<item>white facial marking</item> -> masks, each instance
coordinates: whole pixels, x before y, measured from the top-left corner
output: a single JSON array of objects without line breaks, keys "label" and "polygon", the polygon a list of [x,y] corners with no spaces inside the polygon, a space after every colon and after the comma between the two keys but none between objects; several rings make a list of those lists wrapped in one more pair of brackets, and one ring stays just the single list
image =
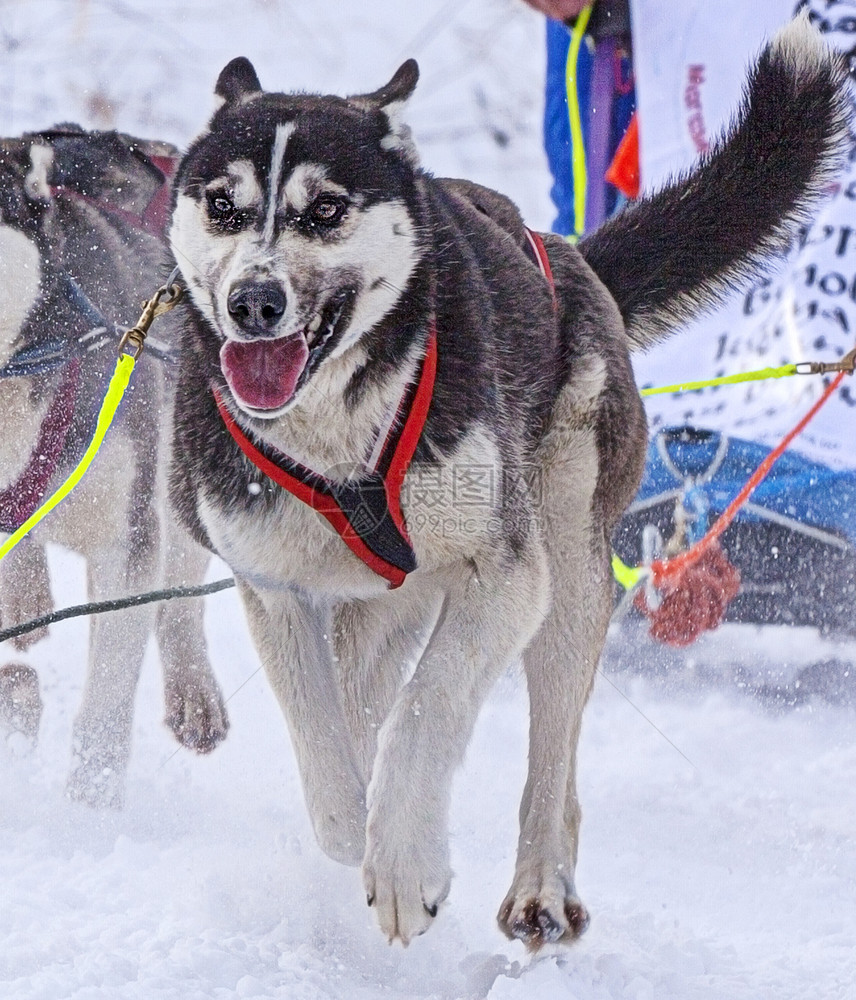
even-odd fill
[{"label": "white facial marking", "polygon": [[262,199],[262,192],[252,163],[248,160],[238,160],[229,165],[228,172],[228,186],[234,203],[237,208],[244,209],[261,205]]},{"label": "white facial marking", "polygon": [[327,171],[325,167],[319,164],[311,163],[297,165],[285,183],[280,200],[280,208],[291,207],[298,213],[302,213],[322,190],[335,194],[347,194],[346,189],[326,181]]},{"label": "white facial marking", "polygon": [[170,246],[195,304],[214,327],[218,327],[217,316],[213,306],[213,297],[217,290],[218,276],[224,269],[230,256],[234,253],[233,240],[217,238],[212,239],[206,229],[205,220],[206,212],[204,204],[187,195],[178,195],[169,234]]},{"label": "white facial marking", "polygon": [[51,192],[48,178],[50,169],[52,165],[54,156],[52,148],[46,145],[34,144],[30,148],[30,154],[31,168],[25,177],[24,184],[25,191],[28,197],[35,200],[46,201],[51,199]]},{"label": "white facial marking", "polygon": [[280,176],[287,144],[296,127],[294,123],[285,123],[277,126],[272,151],[269,181],[268,208],[263,235],[266,242],[270,243],[273,238],[276,213],[278,205],[278,195]]},{"label": "white facial marking", "polygon": [[358,224],[350,237],[324,251],[326,267],[356,268],[360,271],[362,290],[358,298],[348,328],[331,356],[339,356],[385,316],[401,297],[416,264],[416,233],[412,219],[403,201],[389,201],[376,204],[360,212]]},{"label": "white facial marking", "polygon": [[34,243],[17,230],[0,224],[0,365],[5,364],[14,352],[14,345],[29,312],[39,298],[41,272],[39,252]]}]

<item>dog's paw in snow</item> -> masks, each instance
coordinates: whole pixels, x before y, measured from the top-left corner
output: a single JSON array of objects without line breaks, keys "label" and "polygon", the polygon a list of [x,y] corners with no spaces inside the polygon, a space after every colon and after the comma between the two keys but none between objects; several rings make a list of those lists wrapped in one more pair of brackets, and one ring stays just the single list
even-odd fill
[{"label": "dog's paw in snow", "polygon": [[199,671],[198,683],[168,684],[165,692],[166,710],[165,722],[181,745],[202,754],[210,753],[225,739],[229,728],[229,721],[222,695],[212,675],[207,671]]},{"label": "dog's paw in snow", "polygon": [[391,943],[398,938],[405,947],[413,939],[428,930],[449,893],[452,874],[448,859],[448,850],[443,840],[416,837],[396,843],[390,838],[373,837],[370,832],[362,873],[368,904],[375,909],[380,928]]},{"label": "dog's paw in snow", "polygon": [[541,880],[540,888],[527,890],[516,882],[501,906],[497,918],[500,928],[509,938],[521,940],[530,951],[538,951],[544,944],[554,943],[569,944],[582,935],[589,924],[589,914],[577,895],[572,882],[556,875]]}]

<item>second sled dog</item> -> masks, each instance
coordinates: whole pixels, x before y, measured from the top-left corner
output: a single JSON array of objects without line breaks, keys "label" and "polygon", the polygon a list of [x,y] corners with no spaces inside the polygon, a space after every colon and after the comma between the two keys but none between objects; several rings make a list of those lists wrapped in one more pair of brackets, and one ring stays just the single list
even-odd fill
[{"label": "second sled dog", "polygon": [[[164,248],[151,232],[164,178],[155,162],[162,147],[113,132],[90,132],[68,125],[40,133],[0,140],[0,399],[3,415],[0,456],[0,537],[17,530],[74,469],[88,443],[115,357],[115,324],[132,325],[139,315],[141,297],[152,293],[163,276]],[[89,597],[98,601],[200,580],[209,558],[166,514],[165,452],[173,383],[166,362],[144,355],[111,431],[95,462],[76,490],[0,562],[0,613],[4,626],[18,625],[51,610],[52,602],[44,546],[50,541],[86,556]],[[97,806],[121,805],[137,682],[148,635],[157,631],[163,664],[167,722],[181,744],[208,752],[225,737],[228,725],[224,703],[207,658],[199,604],[170,600],[156,612],[155,604],[92,618],[87,679],[73,734],[73,765],[67,788],[71,796]],[[28,665],[13,661],[0,669],[0,722],[35,739],[41,705],[36,672]],[[41,636],[36,631],[14,641],[19,651]]]}]

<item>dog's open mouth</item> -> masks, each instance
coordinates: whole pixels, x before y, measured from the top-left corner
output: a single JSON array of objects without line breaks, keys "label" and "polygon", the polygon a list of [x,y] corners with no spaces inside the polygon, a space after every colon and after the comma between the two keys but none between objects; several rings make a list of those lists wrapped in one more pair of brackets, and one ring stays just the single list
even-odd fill
[{"label": "dog's open mouth", "polygon": [[293,398],[304,376],[311,371],[343,322],[346,304],[351,300],[351,291],[336,295],[300,332],[273,339],[262,338],[246,341],[227,340],[220,352],[221,369],[233,394],[241,405],[256,411],[275,411],[281,409]]}]

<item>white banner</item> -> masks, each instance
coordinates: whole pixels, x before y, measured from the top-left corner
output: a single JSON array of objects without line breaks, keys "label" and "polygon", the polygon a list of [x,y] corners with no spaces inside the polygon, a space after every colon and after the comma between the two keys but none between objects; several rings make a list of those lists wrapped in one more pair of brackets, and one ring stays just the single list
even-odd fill
[{"label": "white banner", "polygon": [[[657,189],[671,173],[687,168],[720,131],[737,106],[749,63],[770,35],[802,6],[809,6],[830,43],[847,54],[856,49],[856,0],[757,0],[717,0],[716,4],[694,0],[632,0],[643,181],[646,190]],[[856,345],[856,171],[851,160],[832,198],[782,267],[717,312],[637,359],[636,370],[639,386],[673,384],[807,360],[837,360]],[[650,427],[684,423],[713,428],[773,446],[819,396],[823,388],[820,376],[799,376],[646,399]],[[793,446],[810,457],[837,468],[856,468],[856,375],[846,381]]]}]

